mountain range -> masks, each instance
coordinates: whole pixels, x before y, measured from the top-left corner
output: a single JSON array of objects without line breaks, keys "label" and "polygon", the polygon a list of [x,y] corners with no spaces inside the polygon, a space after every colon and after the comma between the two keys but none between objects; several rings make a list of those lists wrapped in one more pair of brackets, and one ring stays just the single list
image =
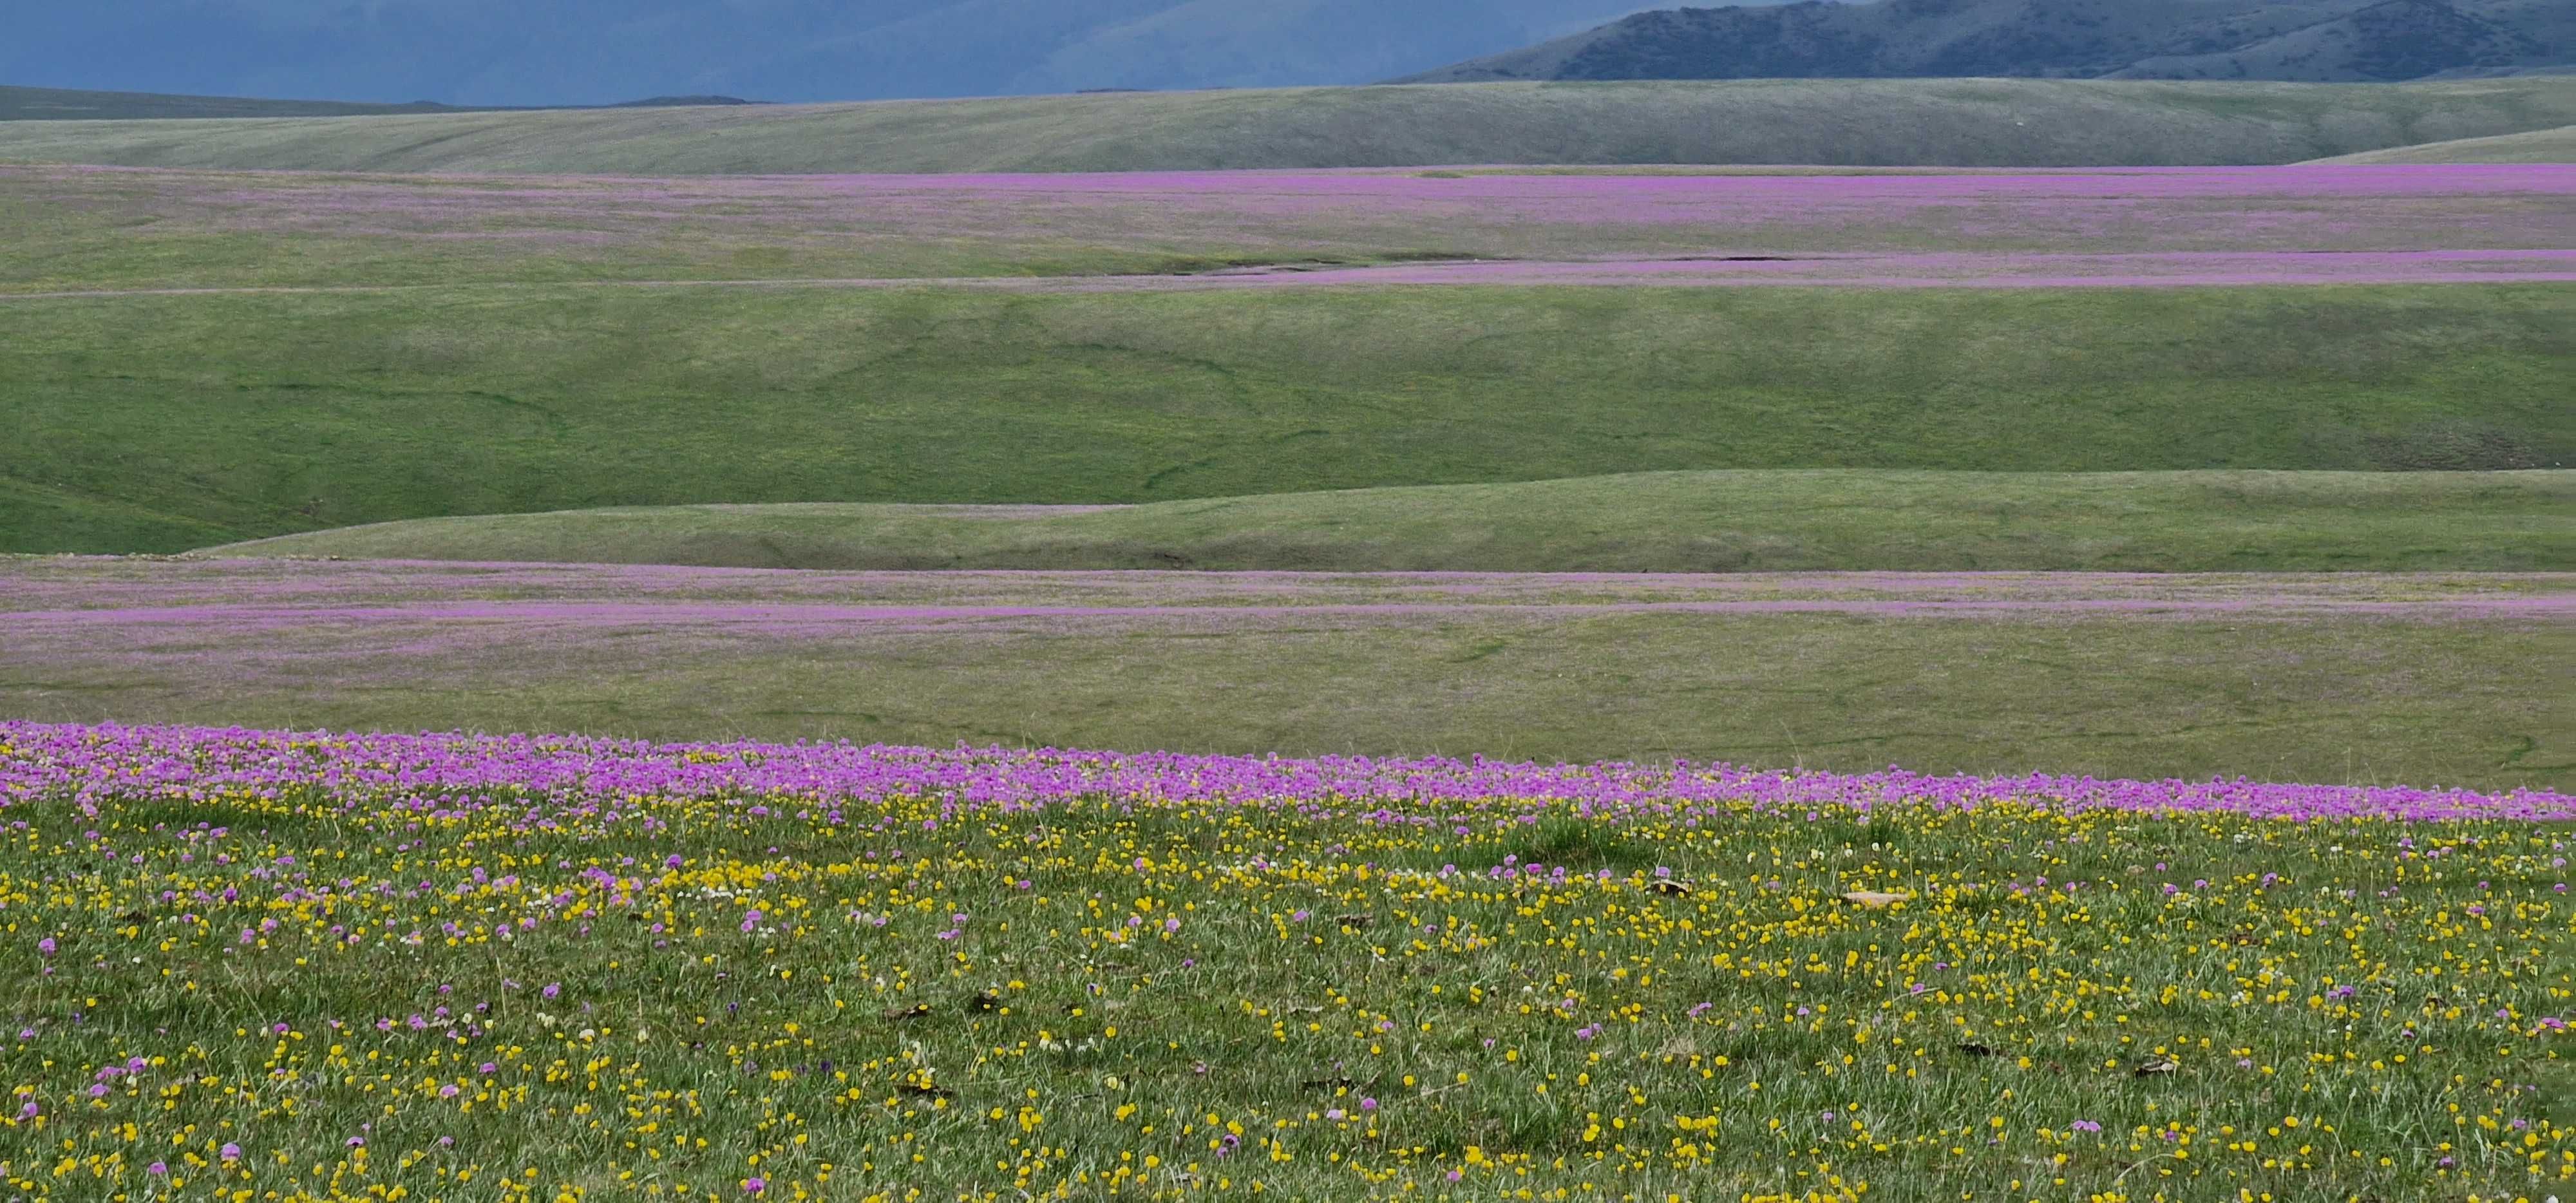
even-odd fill
[{"label": "mountain range", "polygon": [[26,0],[0,5],[0,83],[47,88],[485,106],[590,105],[648,95],[717,94],[783,101],[975,96],[1079,91],[1362,83],[1566,34],[1651,6],[1649,0],[842,0]]},{"label": "mountain range", "polygon": [[1884,0],[1863,4],[1808,3],[1643,12],[1559,39],[1409,77],[1404,82],[1465,81],[1977,76],[2358,82],[2486,76],[2566,69],[2576,62],[2576,0]]}]

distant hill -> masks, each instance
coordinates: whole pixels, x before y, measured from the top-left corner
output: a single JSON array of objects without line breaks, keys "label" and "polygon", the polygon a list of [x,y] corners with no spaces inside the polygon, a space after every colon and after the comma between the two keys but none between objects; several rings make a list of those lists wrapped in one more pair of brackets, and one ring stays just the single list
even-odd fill
[{"label": "distant hill", "polygon": [[2576,123],[2576,76],[2387,85],[2038,80],[1795,80],[1479,85],[1105,94],[996,100],[292,118],[210,124],[190,121],[0,121],[0,159],[147,166],[328,170],[654,174],[1170,170],[1520,164],[1795,164],[1994,167],[2285,163],[2412,144],[2547,129]]},{"label": "distant hill", "polygon": [[2576,124],[2545,130],[2488,137],[2443,141],[2368,152],[2319,160],[2328,163],[2576,163]]},{"label": "distant hill", "polygon": [[605,106],[615,108],[656,108],[760,105],[771,102],[750,100],[722,95],[682,95],[678,96],[657,96]]},{"label": "distant hill", "polygon": [[1636,14],[1583,33],[1405,78],[1402,82],[1753,78],[2014,77],[2371,82],[2503,74],[2576,63],[2576,2],[2558,0],[1884,0],[1861,5],[1809,2],[1773,7],[1686,8]]},{"label": "distant hill", "polygon": [[0,86],[0,120],[194,119],[207,118],[343,116],[483,111],[426,101],[395,104],[243,98]]},{"label": "distant hill", "polygon": [[[243,98],[0,86],[0,121],[35,120],[101,120],[312,117],[529,111],[533,110],[457,106],[426,100],[397,104]],[[647,108],[750,105],[760,103],[727,96],[659,96],[602,107]]]}]

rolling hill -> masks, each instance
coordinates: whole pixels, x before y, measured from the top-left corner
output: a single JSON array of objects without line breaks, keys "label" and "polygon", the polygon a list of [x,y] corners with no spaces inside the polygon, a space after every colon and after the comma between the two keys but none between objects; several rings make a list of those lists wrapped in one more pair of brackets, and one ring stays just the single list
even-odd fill
[{"label": "rolling hill", "polygon": [[2085,474],[1790,470],[1653,473],[1497,484],[1405,487],[1164,502],[1118,507],[1005,507],[862,504],[712,505],[433,518],[291,535],[212,549],[214,556],[653,564],[806,569],[1108,569],[1615,572],[1969,571],[2523,571],[2576,569],[2576,471],[2479,473],[2179,472]]},{"label": "rolling hill", "polygon": [[1495,483],[1661,470],[1819,468],[2061,472],[2238,468],[2333,470],[2551,468],[2576,464],[2564,384],[2576,371],[2565,285],[2541,284],[2048,290],[1407,287],[1241,292],[1011,294],[935,288],[519,288],[178,296],[11,302],[0,366],[0,551],[160,551],[399,518],[708,502],[1124,503],[1401,485]]},{"label": "rolling hill", "polygon": [[1404,78],[1406,82],[1562,80],[1969,76],[2322,81],[2390,81],[2576,63],[2576,7],[2559,0],[2052,0],[1879,0],[1873,3],[1675,9],[1635,14],[1603,26],[1526,48]]},{"label": "rolling hill", "polygon": [[1314,168],[1479,163],[1656,164],[1700,163],[2003,166],[2284,163],[2432,141],[2525,132],[2576,123],[2576,77],[2535,77],[2396,85],[2346,85],[2044,80],[1771,80],[1343,88],[887,103],[183,121],[24,121],[0,123],[0,160],[339,171],[741,174]]},{"label": "rolling hill", "polygon": [[[452,105],[429,101],[389,104],[182,95],[0,86],[0,122],[42,120],[128,120],[410,115],[526,110]],[[726,95],[655,96],[596,107],[623,109],[746,105],[755,103]]]},{"label": "rolling hill", "polygon": [[[0,86],[0,122],[16,121],[197,119],[409,115],[532,110],[451,105],[430,101],[389,104],[180,95]],[[634,109],[747,105],[759,103],[725,95],[659,96],[598,106],[610,109]]]},{"label": "rolling hill", "polygon": [[2552,129],[2488,137],[2443,141],[2374,151],[2320,160],[2326,163],[2552,163],[2557,164],[2576,163],[2576,124]]},{"label": "rolling hill", "polygon": [[268,99],[0,86],[0,121],[240,118],[420,114],[480,111],[428,101],[394,104]]}]

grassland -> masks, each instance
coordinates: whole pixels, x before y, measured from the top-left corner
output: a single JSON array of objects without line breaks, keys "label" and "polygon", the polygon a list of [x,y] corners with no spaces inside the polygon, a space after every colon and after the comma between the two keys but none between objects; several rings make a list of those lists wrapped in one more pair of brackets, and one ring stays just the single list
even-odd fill
[{"label": "grassland", "polygon": [[1190,170],[1485,163],[1734,163],[1994,166],[2285,163],[2407,144],[2548,128],[2576,122],[2576,78],[2534,78],[2395,85],[1984,80],[1795,80],[1394,86],[662,110],[127,122],[11,122],[0,126],[0,160],[314,170],[600,173],[646,175],[757,173]]},{"label": "grassland", "polygon": [[1750,282],[2011,283],[2017,280],[2299,282],[2331,269],[2347,282],[2402,283],[2440,272],[2576,274],[2576,243],[2564,215],[2576,198],[2576,168],[2334,168],[1972,173],[1862,170],[1386,171],[658,179],[391,175],[0,166],[0,204],[14,216],[9,254],[0,257],[0,297],[169,290],[395,289],[483,284],[944,280],[1088,289],[1244,285],[1243,268],[1269,267],[1269,282],[1443,271],[1494,284],[1562,279],[1565,271],[1652,273],[1645,283],[1745,276]]},{"label": "grassland", "polygon": [[1399,485],[1504,482],[1663,470],[1823,467],[2017,471],[2554,467],[2576,458],[2565,393],[2576,359],[2563,286],[1966,291],[1421,288],[1147,294],[1008,295],[941,289],[519,289],[11,302],[0,360],[0,475],[9,485],[0,549],[173,550],[260,536],[412,517],[711,502],[1117,503]]},{"label": "grassland", "polygon": [[2520,133],[2435,142],[2359,153],[2327,159],[2322,162],[2367,164],[2438,163],[2576,163],[2576,125]]},{"label": "grassland", "polygon": [[280,537],[215,549],[216,556],[308,556],[416,560],[625,563],[816,569],[1115,569],[1620,572],[1801,571],[2516,571],[2576,569],[2576,471],[2471,473],[2203,472],[2074,474],[1784,470],[1645,474],[1506,484],[1407,487],[1180,501],[1121,507],[998,507],[831,503],[658,507],[422,519]]},{"label": "grassland", "polygon": [[[0,169],[0,192],[39,217],[0,265],[0,549],[161,552],[382,521],[625,507],[829,505],[835,509],[684,509],[629,516],[507,517],[316,537],[314,554],[619,555],[636,559],[904,555],[941,563],[1569,567],[2566,568],[2576,331],[2565,283],[2386,283],[2284,286],[2308,262],[2565,258],[2564,178],[2547,169],[2288,169],[2119,176],[1286,174],[1280,176],[636,181]],[[855,576],[658,567],[479,567],[221,560],[174,563],[23,560],[1,582],[0,713],[38,717],[1028,743],[1193,750],[1728,757],[1754,763],[2563,785],[2576,770],[2564,701],[2531,680],[2570,651],[2558,577],[1995,581],[1201,576]],[[1841,287],[1570,287],[1507,282],[1553,261],[1788,272],[1840,253],[1931,261]],[[1500,258],[1476,283],[1389,284],[1451,267],[1386,266],[1328,285],[1202,278],[1234,264],[1387,263],[1461,251]],[[892,509],[892,505],[1125,505],[1092,513]],[[2137,263],[2188,263],[2217,284],[2176,287]],[[2081,287],[2029,287],[2029,272],[2082,274]]]},{"label": "grassland", "polygon": [[2565,799],[2428,798],[2380,792],[2035,781],[1979,783],[1473,765],[723,746],[42,727],[0,724],[0,793],[32,799],[0,854],[18,930],[0,949],[18,1057],[0,1164],[17,1194],[66,1203],[156,1191],[328,1199],[334,1177],[398,1196],[721,1202],[805,1198],[1743,1199],[1901,1203],[2007,1198],[2533,1199],[2576,1177],[2576,1088],[2566,1014],[2576,934],[2566,923]]},{"label": "grassland", "polygon": [[[880,184],[202,176],[0,169],[0,211],[32,213],[0,257],[0,549],[165,550],[310,530],[205,557],[0,556],[0,717],[257,726],[305,735],[0,724],[13,1075],[0,1178],[26,1198],[201,1196],[752,1200],[1145,1196],[1932,1199],[2538,1196],[2576,1178],[2564,799],[2262,788],[2218,779],[2576,789],[2576,573],[2576,555],[2571,285],[1681,289],[1477,285],[1113,290],[1092,276],[1454,252],[1646,255],[1805,243],[1984,258],[2047,251],[2567,249],[2562,189],[2245,201],[2108,189],[2015,208],[1956,181],[1837,213],[1859,185],[1784,187],[1764,220],[1547,221],[1543,189],[1412,172],[1426,199],[1381,223],[1247,188],[1207,205],[923,191],[876,225]],[[804,111],[730,128],[706,113],[450,127],[306,124],[106,130],[135,156],[362,153],[386,164],[564,157],[742,168],[819,129],[929,156],[931,123],[981,120],[941,156],[1224,154],[1296,127],[1379,154],[1484,126],[1403,126],[1413,90]],[[2457,122],[2404,105],[2524,93],[2384,88],[2337,114],[2312,91],[1961,83],[1936,89],[1986,122],[1925,154],[2253,129],[2314,150]],[[316,728],[1185,750],[1214,757],[329,736]],[[1670,123],[1598,120],[1618,91],[1444,90],[1522,138],[1525,101],[1590,116],[1607,155],[1666,153]],[[1564,568],[1591,572],[774,571],[661,563],[1114,568]],[[1908,119],[1826,108],[1797,145],[1895,146]],[[1644,768],[1278,761],[1339,753],[1635,761]],[[1745,571],[1749,569],[2337,568],[2313,575]],[[1781,120],[1701,132],[1788,147],[1789,101],[1871,92],[1750,88]],[[627,565],[256,558],[276,554],[638,561]],[[1672,758],[1798,768],[1787,776],[1673,774]],[[2079,122],[2146,97],[2176,108],[2147,126]],[[1968,785],[1879,769],[2069,776]]]},{"label": "grassland", "polygon": [[2576,653],[2567,576],[1672,576],[782,572],[704,568],[22,558],[0,562],[0,714],[49,720],[190,722],[352,730],[566,731],[688,739],[737,736],[1260,753],[1475,754],[1540,760],[1722,758],[1755,765],[2202,778],[2219,773],[2293,782],[2576,785],[2576,696],[2537,685],[2536,674]]},{"label": "grassland", "polygon": [[[0,412],[34,437],[0,453],[0,549],[157,552],[391,519],[705,502],[1099,503],[1634,474],[1642,470],[1849,468],[1950,471],[2529,468],[2564,464],[2571,434],[2553,390],[2572,362],[2564,288],[2534,285],[2568,268],[2567,177],[2546,170],[2276,169],[2129,174],[1377,172],[1192,175],[695,179],[366,175],[0,167],[0,200],[32,216],[0,265],[0,301],[13,321]],[[2426,561],[2420,538],[2372,525],[2401,546],[2350,548],[2347,565],[2513,566],[2513,540]],[[1841,279],[1836,289],[1717,297],[1678,288],[1536,287],[1560,280],[1733,286]],[[2270,540],[2219,559],[2166,542],[2173,564],[2328,563]],[[2124,287],[2321,278],[2371,285],[2150,294]],[[1621,563],[1723,562],[1653,535],[1651,555],[1574,540]],[[2012,287],[2078,282],[2013,298],[1921,293],[1922,286]],[[1744,533],[1775,555],[1815,533],[1812,524]],[[1659,493],[1642,512],[1696,528],[1706,514]],[[2029,564],[2096,556],[2061,539]],[[1954,564],[1999,550],[1938,538]],[[1216,555],[1205,532],[1171,554]],[[2408,287],[2449,274],[2482,288]]]}]

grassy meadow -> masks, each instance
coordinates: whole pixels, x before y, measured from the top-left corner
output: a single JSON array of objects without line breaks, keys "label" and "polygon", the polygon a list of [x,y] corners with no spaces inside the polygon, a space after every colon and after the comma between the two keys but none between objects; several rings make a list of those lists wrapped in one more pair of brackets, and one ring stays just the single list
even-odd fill
[{"label": "grassy meadow", "polygon": [[634,566],[25,557],[0,562],[0,712],[50,721],[214,723],[297,729],[567,731],[655,738],[841,739],[911,745],[1182,749],[1249,754],[1478,755],[1549,760],[1685,758],[1861,771],[1894,763],[1921,770],[2505,787],[2576,785],[2576,699],[2532,684],[2536,668],[2576,657],[2567,575],[1758,574],[846,573]]},{"label": "grassy meadow", "polygon": [[2288,163],[2398,145],[2557,127],[2576,121],[2576,79],[2528,78],[2379,85],[2040,80],[1788,80],[1469,84],[1221,91],[683,109],[233,119],[218,121],[0,121],[0,160],[301,170],[592,173],[628,175],[1193,170],[1497,163],[1557,164],[1622,163],[2069,166]]},{"label": "grassy meadow", "polygon": [[712,502],[1119,503],[1403,485],[1506,482],[1670,470],[1820,468],[2010,471],[2490,469],[2557,466],[2576,457],[2563,386],[2576,375],[2576,334],[2563,285],[2020,290],[1682,289],[1471,287],[1024,295],[941,289],[546,289],[120,298],[6,303],[12,337],[0,347],[0,412],[18,436],[0,447],[0,548],[24,551],[170,551],[275,534],[413,517]]},{"label": "grassy meadow", "polygon": [[0,1175],[25,1199],[954,1200],[1156,1198],[1894,1201],[2025,1199],[2538,1199],[2576,1180],[2565,811],[2541,802],[2383,791],[2157,786],[2106,793],[2071,779],[1984,782],[1472,765],[916,751],[889,758],[850,748],[0,727],[0,795],[83,803],[19,808],[0,872],[34,887],[10,909],[11,1118],[0,1130]]},{"label": "grassy meadow", "polygon": [[2436,142],[2357,153],[2326,160],[2330,162],[2371,164],[2436,163],[2576,163],[2576,124],[2549,129]]},{"label": "grassy meadow", "polygon": [[[660,179],[0,167],[0,198],[32,217],[0,262],[0,416],[25,436],[0,447],[0,551],[163,552],[376,522],[613,507],[724,504],[1119,504],[1240,498],[1218,509],[1278,535],[1153,510],[896,533],[888,510],[862,553],[807,546],[820,563],[1098,563],[1161,552],[1206,565],[1968,567],[2549,568],[2547,499],[2435,536],[2467,496],[2428,478],[2391,485],[2411,496],[2294,536],[2342,484],[2049,500],[2070,483],[1992,473],[2554,469],[2573,439],[2558,384],[2576,370],[2562,280],[2576,277],[2562,211],[2575,178],[2553,169],[2298,168],[2126,173],[1400,171],[1141,175]],[[1273,494],[1599,479],[1527,493],[1601,516],[1570,537],[1404,518],[1399,495],[1265,502]],[[1651,472],[1878,471],[1880,478],[1732,477],[1719,495],[1647,485]],[[1406,529],[1409,559],[1306,529],[1362,513]],[[1705,537],[1717,505],[1756,524]],[[1875,512],[1894,523],[1876,535],[1833,519]],[[1508,526],[1509,494],[1471,516]],[[1931,486],[1905,472],[1990,473]],[[2075,524],[2032,546],[2039,521]]]},{"label": "grassy meadow", "polygon": [[[2576,122],[2576,78],[2357,87],[1954,80],[1403,87],[828,106],[195,121],[0,121],[0,178],[0,554],[0,620],[0,1180],[9,1199],[322,1203],[1185,1198],[1831,1201],[2544,1200],[2576,1186],[2568,841],[2576,815],[2576,446],[2576,174],[2543,166],[2340,166],[2140,173],[1599,170],[1600,164],[2277,163]],[[794,178],[760,173],[1141,169],[1179,174]],[[1402,167],[1223,175],[1215,167]]]},{"label": "grassy meadow", "polygon": [[418,519],[283,536],[210,549],[215,556],[655,564],[846,570],[1079,569],[1612,572],[1813,571],[2532,571],[2576,565],[2576,471],[2004,473],[1829,469],[1652,473],[1499,484],[1401,487],[1201,499],[1126,506],[964,506],[830,502],[620,508]]},{"label": "grassy meadow", "polygon": [[1886,281],[2007,281],[2046,274],[2290,282],[2321,264],[2349,264],[2369,282],[2402,283],[2429,269],[2477,266],[2461,252],[2570,252],[2564,213],[2576,174],[2546,167],[1929,173],[1915,170],[1408,170],[1015,176],[626,177],[351,174],[0,165],[0,205],[13,210],[12,252],[0,262],[0,297],[75,297],[163,290],[388,290],[546,284],[914,280],[1092,288],[1240,284],[1242,268],[1306,271],[1430,264],[1523,274],[1565,264],[1684,267],[1796,282],[1816,272]]}]

